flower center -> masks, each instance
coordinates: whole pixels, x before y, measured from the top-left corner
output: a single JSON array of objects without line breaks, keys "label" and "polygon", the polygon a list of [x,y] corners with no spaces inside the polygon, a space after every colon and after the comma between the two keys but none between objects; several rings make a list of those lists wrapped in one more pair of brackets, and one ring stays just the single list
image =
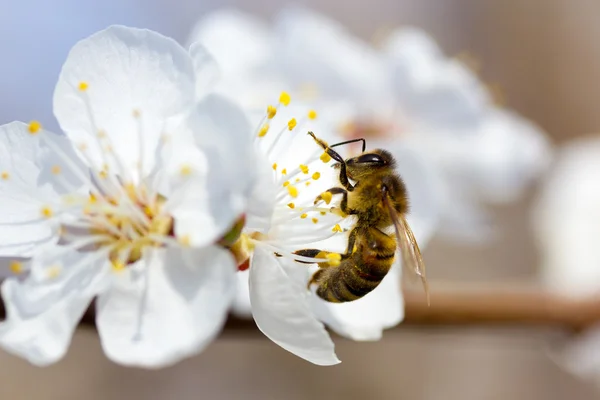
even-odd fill
[{"label": "flower center", "polygon": [[[148,247],[160,247],[165,246],[165,239],[173,236],[173,218],[163,212],[163,206],[166,200],[163,196],[156,195],[152,198],[147,198],[144,190],[137,190],[133,185],[123,188],[123,197],[106,199],[107,204],[98,204],[98,199],[92,194],[84,210],[84,217],[78,222],[90,224],[89,234],[103,239],[96,244],[96,249],[108,248],[110,262],[115,270],[119,270],[139,260],[142,256],[144,249]],[[68,228],[68,224],[64,226]]]}]

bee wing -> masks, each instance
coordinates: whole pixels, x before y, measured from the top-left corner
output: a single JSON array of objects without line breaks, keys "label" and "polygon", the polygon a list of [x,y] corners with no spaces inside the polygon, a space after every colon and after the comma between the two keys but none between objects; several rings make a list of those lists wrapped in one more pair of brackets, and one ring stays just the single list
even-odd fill
[{"label": "bee wing", "polygon": [[425,266],[420,249],[413,233],[405,217],[397,212],[393,206],[391,200],[386,192],[384,195],[384,202],[392,219],[395,230],[396,236],[401,252],[403,268],[410,270],[410,272],[416,274],[421,280],[426,294],[428,306],[430,302],[429,287],[426,276]]}]

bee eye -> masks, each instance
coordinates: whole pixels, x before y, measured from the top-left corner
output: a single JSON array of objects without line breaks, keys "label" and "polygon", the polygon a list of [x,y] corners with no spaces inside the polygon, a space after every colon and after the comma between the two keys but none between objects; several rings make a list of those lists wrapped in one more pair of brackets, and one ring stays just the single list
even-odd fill
[{"label": "bee eye", "polygon": [[373,163],[381,165],[383,165],[386,163],[384,159],[378,154],[370,153],[366,154],[363,154],[357,157],[356,160],[357,163]]}]

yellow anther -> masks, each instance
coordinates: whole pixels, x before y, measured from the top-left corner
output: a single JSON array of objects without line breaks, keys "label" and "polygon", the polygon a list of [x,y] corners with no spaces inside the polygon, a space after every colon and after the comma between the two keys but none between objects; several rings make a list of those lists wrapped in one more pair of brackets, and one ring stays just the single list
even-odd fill
[{"label": "yellow anther", "polygon": [[180,170],[180,174],[183,176],[188,176],[192,174],[193,170],[191,166],[187,164],[185,164],[181,166]]},{"label": "yellow anther", "polygon": [[324,163],[328,163],[331,159],[331,156],[328,155],[330,154],[324,153],[320,156],[320,158]]},{"label": "yellow anther", "polygon": [[267,118],[270,119],[274,118],[277,112],[277,108],[271,105],[270,104],[267,108]]},{"label": "yellow anther", "polygon": [[11,261],[9,265],[9,269],[15,274],[19,274],[23,272],[23,266],[22,262],[16,261]]},{"label": "yellow anther", "polygon": [[288,174],[287,173],[287,169],[285,168],[280,172],[284,175]]},{"label": "yellow anther", "polygon": [[294,118],[293,118],[288,121],[288,127],[289,131],[291,131],[296,127],[297,123],[296,119]]},{"label": "yellow anther", "polygon": [[316,111],[312,110],[311,109],[308,113],[308,118],[312,120],[316,119],[317,118],[317,114]]},{"label": "yellow anther", "polygon": [[273,163],[272,167],[274,171],[275,170],[277,169],[277,163]]},{"label": "yellow anther", "polygon": [[329,192],[323,192],[322,194],[321,192],[320,198],[327,204],[329,204],[331,202],[332,198],[332,194]]},{"label": "yellow anther", "polygon": [[288,106],[291,100],[291,99],[290,95],[286,92],[285,91],[280,93],[279,102],[285,106]]},{"label": "yellow anther", "polygon": [[106,137],[106,132],[103,130],[99,130],[97,134],[98,138],[102,138],[101,139]]},{"label": "yellow anther", "polygon": [[319,219],[318,221],[318,218],[312,218],[312,222],[315,224],[318,223]]},{"label": "yellow anther", "polygon": [[81,81],[78,86],[78,89],[81,91],[85,91],[89,88],[89,84],[87,82],[83,81]]},{"label": "yellow anther", "polygon": [[298,189],[295,187],[291,185],[288,185],[287,188],[289,195],[294,198],[298,196]]},{"label": "yellow anther", "polygon": [[132,114],[133,117],[135,118],[139,118],[141,115],[141,111],[138,109],[133,109]]},{"label": "yellow anther", "polygon": [[296,183],[300,182],[300,178],[296,178],[295,181]]},{"label": "yellow anther", "polygon": [[191,240],[190,236],[186,234],[187,235],[184,235],[179,238],[179,242],[182,246],[187,247],[189,247],[191,244]]},{"label": "yellow anther", "polygon": [[295,208],[295,204],[292,202],[287,204],[289,208],[293,209]]},{"label": "yellow anther", "polygon": [[101,170],[99,173],[99,177],[102,179],[106,179],[108,176],[108,172],[105,170]]},{"label": "yellow anther", "polygon": [[31,121],[28,126],[28,131],[32,134],[37,134],[42,128],[42,126],[40,122],[36,121]]},{"label": "yellow anther", "polygon": [[97,202],[97,198],[94,194],[90,194],[89,197],[89,201],[88,199],[89,204],[93,204]]},{"label": "yellow anther", "polygon": [[126,265],[122,262],[119,260],[115,260],[111,262],[112,266],[112,270],[115,271],[123,271],[126,267]]},{"label": "yellow anther", "polygon": [[306,186],[310,186],[310,183],[312,182],[309,181],[305,183]]},{"label": "yellow anther", "polygon": [[260,129],[258,133],[258,137],[264,137],[267,133],[270,127],[270,125],[268,124],[264,124]]},{"label": "yellow anther", "polygon": [[62,270],[60,266],[53,266],[49,268],[48,267],[47,274],[48,278],[54,279],[60,275],[61,271]]},{"label": "yellow anther", "polygon": [[303,219],[307,218],[308,215],[305,213],[304,213],[300,215],[300,218]]},{"label": "yellow anther", "polygon": [[52,217],[53,213],[52,209],[49,206],[45,206],[41,208],[41,213],[43,217],[48,218]]},{"label": "yellow anther", "polygon": [[58,165],[54,165],[51,169],[52,174],[57,175],[61,173],[61,167]]},{"label": "yellow anther", "polygon": [[10,178],[10,174],[6,171],[3,171],[0,175],[1,179],[4,180],[8,180]]},{"label": "yellow anther", "polygon": [[320,177],[320,172],[315,172],[314,174],[313,172],[312,179],[314,180],[318,180]]},{"label": "yellow anther", "polygon": [[341,255],[338,253],[330,253],[326,255],[326,257],[330,266],[337,266],[340,264],[341,260]]},{"label": "yellow anther", "polygon": [[336,224],[332,229],[333,232],[342,232],[342,229],[339,224]]},{"label": "yellow anther", "polygon": [[307,174],[308,174],[309,170],[308,166],[306,165],[301,164],[299,167],[302,172],[302,173]]},{"label": "yellow anther", "polygon": [[285,181],[282,185],[283,187],[287,187],[290,183],[289,181]]},{"label": "yellow anther", "polygon": [[326,214],[326,212],[324,211],[320,211],[320,214],[323,216],[327,215]]}]

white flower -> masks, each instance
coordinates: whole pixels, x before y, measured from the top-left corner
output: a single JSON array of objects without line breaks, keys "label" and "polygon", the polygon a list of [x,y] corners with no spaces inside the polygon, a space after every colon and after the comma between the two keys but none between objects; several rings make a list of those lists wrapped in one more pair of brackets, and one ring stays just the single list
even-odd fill
[{"label": "white flower", "polygon": [[[597,175],[600,170],[600,137],[581,139],[564,147],[558,154],[555,167],[545,183],[534,208],[533,221],[534,231],[540,247],[542,259],[541,278],[545,285],[555,293],[574,299],[594,299],[600,294],[600,249],[599,245],[600,231],[600,182]],[[566,344],[565,348],[555,357],[561,364],[576,374],[597,380],[600,376],[600,325],[588,329]]]},{"label": "white flower", "polygon": [[[108,357],[120,364],[159,368],[201,351],[221,329],[234,296],[236,263],[230,252],[215,244],[244,211],[254,175],[247,167],[253,155],[247,154],[250,130],[241,111],[213,95],[196,102],[196,76],[202,77],[204,65],[193,60],[176,42],[151,31],[113,26],[75,44],[64,65],[54,94],[54,112],[66,137],[45,131],[38,122],[8,124],[0,127],[0,237],[0,257],[32,257],[26,278],[9,278],[1,285],[8,318],[0,324],[0,346],[38,365],[47,365],[64,357],[75,327],[92,300],[96,298],[96,321],[103,348]],[[9,266],[16,274],[27,267],[15,261]]]},{"label": "white flower", "polygon": [[[214,89],[243,102],[248,110],[253,114],[259,104],[264,114],[264,104],[273,98],[273,93],[289,86],[290,79],[281,79],[286,69],[280,64],[286,60],[277,53],[279,49],[266,26],[255,20],[249,19],[242,13],[234,10],[223,10],[213,14],[203,23],[198,24],[192,36],[202,40],[191,46],[192,50],[200,43],[213,55],[217,64],[230,65],[229,69],[221,69],[221,76],[213,81]],[[395,265],[377,290],[360,299],[346,304],[334,304],[326,302],[311,294],[309,300],[311,311],[337,333],[355,340],[379,340],[383,330],[394,326],[403,320],[404,308],[400,284],[400,265]],[[423,249],[436,228],[438,204],[435,198],[436,184],[434,174],[415,152],[400,142],[395,148],[399,172],[407,185],[411,201],[410,223],[420,244]],[[329,98],[321,98],[316,101],[319,125],[312,128],[316,134],[330,142],[340,141],[339,135],[332,134],[338,115],[346,106],[336,101],[329,103]],[[251,271],[243,271],[238,274],[238,289],[233,312],[241,317],[249,317],[255,307],[250,307],[248,281]],[[331,229],[330,225],[325,229],[318,228],[313,235],[307,237],[305,246],[294,245],[293,249],[304,247],[317,247],[335,251],[344,251],[348,235],[338,234],[336,238],[322,242],[318,245],[307,243],[317,240]],[[297,263],[292,263],[286,270],[292,270],[299,281],[295,286],[303,297],[307,297],[306,283],[314,270]],[[304,152],[295,144],[294,149],[297,156],[306,157],[319,149],[310,138],[302,134],[299,143],[303,143]],[[303,205],[312,205],[315,196],[320,193],[313,185]],[[296,130],[300,129],[300,115],[306,120],[307,109],[290,114],[287,118],[298,117],[299,123]],[[281,157],[287,158],[285,153],[277,154],[273,153],[263,156],[272,163]],[[276,113],[281,125],[285,125],[286,119],[283,114],[288,108],[280,108]],[[368,140],[368,148],[389,147],[385,143]],[[337,177],[329,175],[330,180],[327,185],[321,184],[323,189],[338,185]],[[280,132],[272,127],[261,143],[272,139],[272,132]],[[303,126],[300,132],[306,133],[316,121],[308,120],[309,125]],[[309,93],[305,90],[298,96],[308,104]],[[349,145],[342,153],[349,155],[354,149]],[[279,245],[286,246],[285,238],[277,238]],[[289,214],[285,203],[280,208]],[[285,264],[286,260],[272,260]],[[306,162],[298,158],[297,163]],[[241,82],[240,75],[247,81]],[[297,329],[290,326],[289,331]]]},{"label": "white flower", "polygon": [[[273,28],[255,18],[235,10],[220,10],[206,16],[195,26],[191,41],[201,42],[215,52],[217,63],[237,61],[235,73],[223,75],[221,86],[226,93],[234,86],[246,104],[254,105],[253,100],[262,95],[272,95],[272,89],[283,81],[293,95],[311,99],[318,109],[327,110],[324,120],[330,130],[340,136],[378,138],[386,142],[385,148],[411,149],[419,154],[435,176],[428,180],[437,182],[433,187],[442,217],[441,232],[453,238],[479,240],[491,234],[490,217],[481,202],[505,202],[514,200],[547,165],[550,157],[550,145],[540,129],[517,115],[499,108],[493,103],[483,84],[459,61],[445,57],[434,42],[422,32],[411,28],[392,31],[379,52],[367,43],[351,35],[339,24],[304,8],[287,8],[277,15]],[[250,84],[242,87],[235,77],[243,75]],[[241,43],[246,52],[228,51]]]},{"label": "white flower", "polygon": [[289,351],[315,364],[330,365],[338,363],[333,344],[323,325],[325,323],[340,334],[358,340],[378,340],[383,330],[399,323],[403,317],[403,305],[400,287],[400,267],[395,265],[378,288],[361,299],[345,304],[335,304],[324,301],[307,289],[308,280],[317,267],[296,261],[315,263],[329,260],[302,257],[292,253],[296,250],[307,248],[318,248],[338,253],[344,252],[348,238],[346,233],[354,221],[340,217],[335,207],[339,207],[339,200],[333,198],[330,203],[313,205],[315,198],[329,188],[339,185],[336,172],[329,163],[330,159],[307,133],[307,131],[321,132],[316,112],[300,105],[286,106],[289,96],[284,92],[278,105],[268,107],[266,114],[257,126],[255,140],[260,157],[257,166],[262,178],[256,186],[246,217],[246,222],[241,239],[234,247],[239,263],[245,263],[249,257],[249,270],[240,273],[236,311],[242,315],[251,312],[260,330],[273,341]]}]

